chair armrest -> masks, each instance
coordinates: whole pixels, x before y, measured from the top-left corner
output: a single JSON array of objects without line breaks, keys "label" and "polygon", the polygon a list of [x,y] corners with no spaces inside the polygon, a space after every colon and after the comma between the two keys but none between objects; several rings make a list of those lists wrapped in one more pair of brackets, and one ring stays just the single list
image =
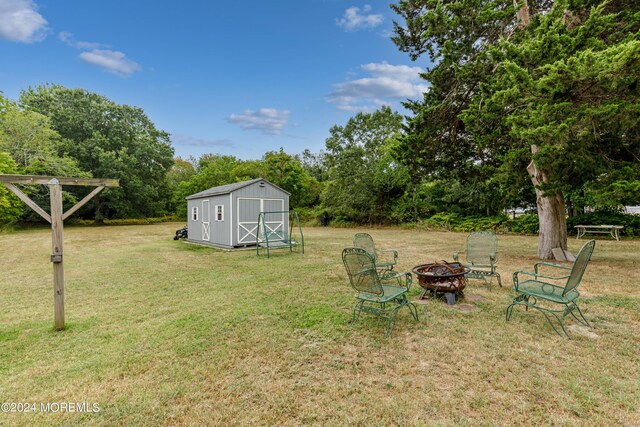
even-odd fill
[{"label": "chair armrest", "polygon": [[[389,272],[380,276],[380,281],[383,282],[394,281],[401,286],[406,287],[408,291],[411,287],[412,281],[412,274],[408,272]],[[405,286],[400,283],[404,278]]]},{"label": "chair armrest", "polygon": [[514,289],[516,290],[518,289],[519,279],[519,274],[527,275],[535,277],[538,275],[536,273],[523,270],[518,270],[513,273],[513,277]]},{"label": "chair armrest", "polygon": [[394,249],[384,249],[386,250],[382,250],[379,252],[388,253],[392,253],[393,255],[394,264],[397,260],[398,255],[398,251]]},{"label": "chair armrest", "polygon": [[[558,268],[564,270],[572,270],[572,267],[560,265],[558,264],[546,262],[536,262],[534,265],[534,271],[536,275],[542,275],[538,272],[540,266]],[[554,279],[563,279],[568,277],[570,275],[563,275],[561,276],[541,276],[544,277]]]},{"label": "chair armrest", "polygon": [[407,272],[406,274],[405,272],[405,279],[407,291],[411,288],[413,277],[411,273]]},{"label": "chair armrest", "polygon": [[495,264],[497,260],[497,253],[495,252],[491,253],[489,255],[491,265],[495,265]]},{"label": "chair armrest", "polygon": [[536,272],[531,272],[523,270],[518,270],[513,273],[514,290],[515,289],[517,290],[519,282],[519,274],[528,275],[536,278],[552,279],[556,280],[561,279],[565,279],[569,277],[569,275],[561,276],[558,277],[550,276],[543,275]]}]

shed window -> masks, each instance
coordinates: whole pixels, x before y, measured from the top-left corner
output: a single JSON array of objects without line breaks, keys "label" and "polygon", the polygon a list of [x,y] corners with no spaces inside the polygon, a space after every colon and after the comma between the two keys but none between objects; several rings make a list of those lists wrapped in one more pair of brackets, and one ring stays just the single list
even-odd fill
[{"label": "shed window", "polygon": [[224,206],[222,205],[216,205],[216,210],[215,208],[216,216],[216,221],[224,221]]},{"label": "shed window", "polygon": [[198,219],[198,207],[193,207],[192,210],[192,217],[193,221],[197,221]]}]

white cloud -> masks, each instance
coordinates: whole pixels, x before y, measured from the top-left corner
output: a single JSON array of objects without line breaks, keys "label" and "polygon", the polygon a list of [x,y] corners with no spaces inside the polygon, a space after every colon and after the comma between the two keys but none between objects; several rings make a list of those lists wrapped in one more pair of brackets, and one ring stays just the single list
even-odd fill
[{"label": "white cloud", "polygon": [[47,22],[42,15],[37,12],[37,5],[31,0],[0,0],[0,38],[6,39],[12,41],[26,43],[31,43],[43,40],[46,36],[47,30]]},{"label": "white cloud", "polygon": [[276,135],[281,135],[283,130],[287,124],[290,112],[285,110],[281,111],[271,108],[263,108],[256,111],[247,109],[241,114],[232,114],[227,119],[230,123],[237,124],[242,128],[246,130],[260,130],[263,134]]},{"label": "white cloud", "polygon": [[380,63],[371,63],[363,65],[359,68],[370,73],[370,77],[366,77],[341,83],[334,84],[331,92],[327,95],[326,100],[344,111],[371,111],[385,104],[404,99],[421,97],[423,93],[427,91],[428,87],[420,77],[421,68],[402,65],[393,65],[384,62]]},{"label": "white cloud", "polygon": [[206,139],[196,138],[186,135],[180,134],[171,134],[171,142],[175,145],[187,146],[206,147],[220,147],[222,146],[231,147],[234,145],[232,141],[227,139],[210,140]]},{"label": "white cloud", "polygon": [[136,71],[141,69],[140,65],[126,57],[126,55],[122,52],[111,50],[109,45],[93,42],[80,41],[76,40],[73,34],[66,31],[58,33],[58,39],[69,46],[79,50],[84,50],[79,56],[83,61],[100,67],[111,73],[115,74],[121,77],[128,77]]},{"label": "white cloud", "polygon": [[100,67],[111,73],[115,74],[121,77],[128,77],[136,71],[141,69],[140,65],[129,59],[128,60],[123,52],[108,50],[94,49],[87,52],[82,52],[79,56],[83,61]]},{"label": "white cloud", "polygon": [[372,9],[370,5],[364,5],[361,15],[361,9],[355,6],[349,7],[345,12],[343,18],[336,20],[336,24],[347,31],[352,31],[365,28],[373,28],[379,25],[383,22],[383,15],[379,14],[370,14]]},{"label": "white cloud", "polygon": [[68,45],[77,49],[103,49],[111,47],[104,44],[92,42],[78,41],[74,38],[73,34],[67,31],[58,33],[58,39]]}]

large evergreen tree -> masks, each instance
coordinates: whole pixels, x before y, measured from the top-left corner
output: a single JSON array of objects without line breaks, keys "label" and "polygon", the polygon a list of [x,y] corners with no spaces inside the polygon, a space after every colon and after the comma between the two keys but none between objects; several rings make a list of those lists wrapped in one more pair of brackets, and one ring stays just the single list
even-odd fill
[{"label": "large evergreen tree", "polygon": [[627,171],[622,181],[637,180],[640,154],[639,88],[640,62],[640,3],[624,0],[581,0],[510,2],[491,0],[406,0],[392,6],[405,20],[406,25],[396,24],[394,42],[415,59],[427,51],[435,65],[424,74],[432,87],[422,100],[407,104],[415,114],[409,123],[406,137],[401,140],[405,162],[451,174],[462,175],[489,165],[509,177],[510,194],[519,194],[526,179],[534,184],[540,224],[538,256],[551,259],[553,247],[566,247],[565,194],[571,190],[593,186],[597,180],[613,183],[622,179],[609,177]]}]

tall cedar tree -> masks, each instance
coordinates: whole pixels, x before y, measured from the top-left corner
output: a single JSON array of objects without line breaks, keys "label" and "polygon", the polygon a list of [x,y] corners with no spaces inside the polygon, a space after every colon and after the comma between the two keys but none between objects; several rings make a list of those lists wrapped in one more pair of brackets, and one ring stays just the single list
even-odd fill
[{"label": "tall cedar tree", "polygon": [[520,193],[527,179],[534,184],[540,224],[538,256],[544,259],[552,258],[551,248],[566,247],[567,237],[564,194],[622,168],[629,169],[631,178],[639,176],[639,97],[640,53],[639,48],[640,4],[630,0],[581,0],[512,2],[491,0],[404,0],[391,7],[405,20],[405,25],[396,24],[394,42],[414,59],[427,52],[435,65],[423,75],[432,85],[422,100],[406,103],[415,116],[409,122],[398,152],[404,162],[422,170],[465,179],[489,163],[508,177],[512,194]]}]

